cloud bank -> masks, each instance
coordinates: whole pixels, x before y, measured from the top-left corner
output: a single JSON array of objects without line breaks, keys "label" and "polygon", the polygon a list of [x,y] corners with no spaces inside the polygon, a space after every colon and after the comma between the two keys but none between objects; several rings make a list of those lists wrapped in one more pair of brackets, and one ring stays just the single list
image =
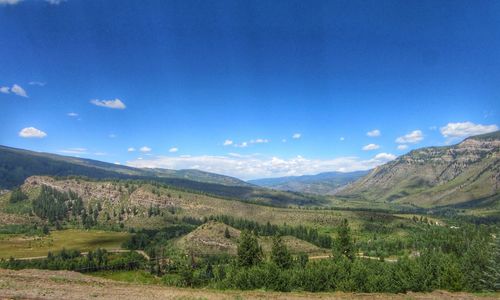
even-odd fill
[{"label": "cloud bank", "polygon": [[342,157],[324,160],[318,159],[311,159],[300,156],[287,159],[276,157],[270,157],[256,154],[254,155],[243,155],[237,154],[217,156],[206,155],[196,156],[158,156],[148,159],[139,159],[127,161],[126,165],[142,168],[192,169],[199,169],[205,171],[228,175],[247,180],[252,179],[268,177],[293,176],[297,175],[314,174],[330,171],[334,171],[347,172],[361,170],[367,170],[387,162],[396,158],[395,155],[388,153],[380,153],[369,159],[363,159],[353,156]]},{"label": "cloud bank", "polygon": [[455,123],[448,123],[447,125],[440,128],[440,131],[443,136],[447,138],[456,138],[467,137],[469,136],[483,134],[499,130],[498,125],[487,125],[475,124],[471,122],[459,122]]}]

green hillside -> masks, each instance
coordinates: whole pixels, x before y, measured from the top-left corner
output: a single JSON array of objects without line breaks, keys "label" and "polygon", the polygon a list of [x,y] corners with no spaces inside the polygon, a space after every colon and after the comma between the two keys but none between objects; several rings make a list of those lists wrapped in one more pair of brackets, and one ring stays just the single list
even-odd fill
[{"label": "green hillside", "polygon": [[413,204],[422,207],[449,206],[467,207],[473,206],[499,208],[500,192],[500,132],[492,133],[468,138],[458,144],[452,146],[423,148],[415,150],[373,170],[370,174],[362,178],[337,194],[337,196],[347,199],[365,199],[363,200]]},{"label": "green hillside", "polygon": [[130,179],[154,181],[176,187],[214,195],[221,197],[281,206],[292,205],[320,205],[328,202],[323,198],[271,190],[258,187],[232,177],[196,170],[141,169],[98,161],[38,152],[0,146],[0,189],[5,188],[9,189],[22,184],[26,178],[35,175],[62,176],[84,176],[95,180],[108,179]]}]

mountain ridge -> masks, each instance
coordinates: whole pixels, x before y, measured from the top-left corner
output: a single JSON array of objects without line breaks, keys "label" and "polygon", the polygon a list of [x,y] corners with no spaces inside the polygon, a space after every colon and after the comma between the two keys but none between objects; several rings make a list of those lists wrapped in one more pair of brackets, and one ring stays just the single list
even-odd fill
[{"label": "mountain ridge", "polygon": [[331,172],[324,172],[313,175],[291,176],[271,178],[265,178],[246,181],[248,182],[260,186],[279,190],[328,195],[333,194],[339,189],[352,182],[369,173],[369,169],[368,171],[340,172],[335,171]]},{"label": "mountain ridge", "polygon": [[420,206],[437,206],[454,205],[482,199],[498,204],[500,197],[499,193],[500,181],[500,130],[492,133],[469,137],[457,144],[449,146],[418,148],[385,164],[377,167],[367,175],[338,192],[336,196],[348,198],[359,198],[370,201],[382,201],[414,204]]}]

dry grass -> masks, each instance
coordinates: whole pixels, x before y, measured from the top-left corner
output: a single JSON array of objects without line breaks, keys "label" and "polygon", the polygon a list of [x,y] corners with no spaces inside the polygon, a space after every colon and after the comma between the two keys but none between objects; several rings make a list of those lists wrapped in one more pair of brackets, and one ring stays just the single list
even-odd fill
[{"label": "dry grass", "polygon": [[124,232],[118,232],[91,230],[70,230],[54,231],[47,236],[42,237],[34,236],[12,235],[0,235],[0,258],[8,258],[12,256],[16,258],[44,256],[50,251],[59,251],[63,248],[70,249],[76,249],[82,251],[92,250],[98,248],[116,249],[121,247],[121,243],[130,235]]}]

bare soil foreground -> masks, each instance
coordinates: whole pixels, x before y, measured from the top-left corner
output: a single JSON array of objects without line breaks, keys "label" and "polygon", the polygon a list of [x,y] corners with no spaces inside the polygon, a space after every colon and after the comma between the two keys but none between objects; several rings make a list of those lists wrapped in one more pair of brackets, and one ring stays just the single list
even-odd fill
[{"label": "bare soil foreground", "polygon": [[426,294],[420,293],[411,293],[403,295],[383,294],[324,293],[281,293],[258,291],[243,292],[233,291],[219,291],[199,289],[185,289],[152,285],[139,285],[113,281],[80,274],[75,272],[65,271],[25,270],[17,271],[0,269],[0,299],[118,299],[123,300],[134,299],[406,299],[498,299],[496,295],[480,297],[465,293],[452,293],[441,291]]}]

